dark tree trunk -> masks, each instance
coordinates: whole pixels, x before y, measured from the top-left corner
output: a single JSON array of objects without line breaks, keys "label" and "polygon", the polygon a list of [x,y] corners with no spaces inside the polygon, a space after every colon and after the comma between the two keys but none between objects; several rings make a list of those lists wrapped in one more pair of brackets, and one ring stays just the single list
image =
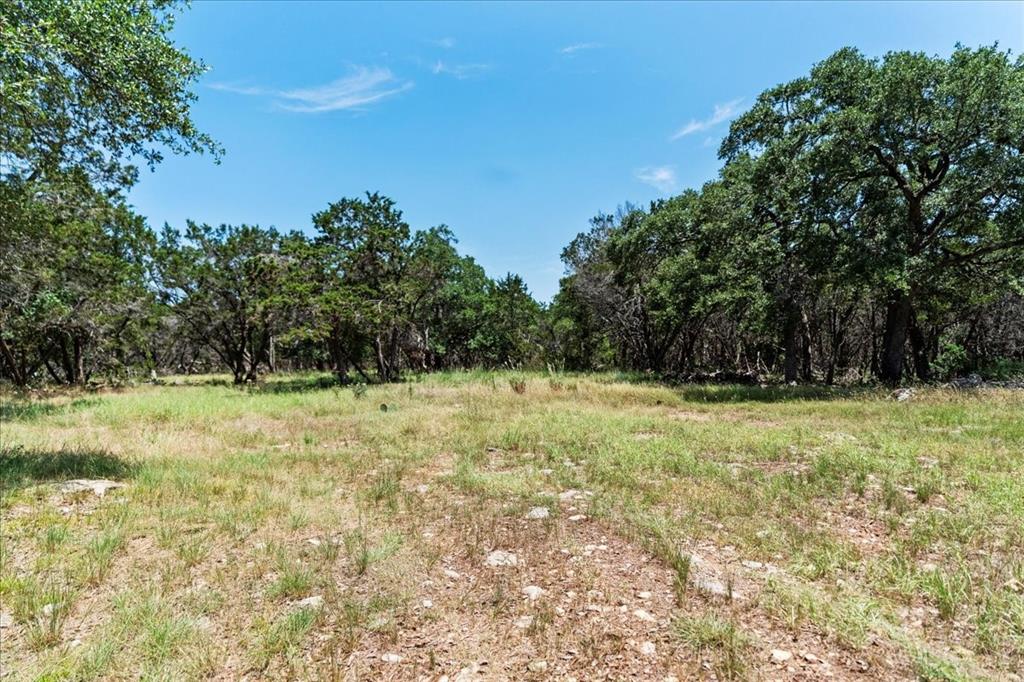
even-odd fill
[{"label": "dark tree trunk", "polygon": [[6,342],[0,337],[0,352],[2,352],[3,358],[9,369],[11,379],[17,386],[22,387],[27,384],[27,375],[24,371],[24,368],[17,361],[13,353]]},{"label": "dark tree trunk", "polygon": [[899,292],[891,297],[887,304],[885,324],[880,362],[880,378],[886,383],[893,386],[899,385],[902,379],[905,349],[912,309],[911,300],[907,292]]},{"label": "dark tree trunk", "polygon": [[84,366],[84,345],[81,340],[81,337],[74,337],[72,345],[73,349],[73,368],[74,374],[73,379],[73,383],[80,385],[85,383],[86,377]]},{"label": "dark tree trunk", "polygon": [[909,336],[914,359],[914,367],[917,378],[922,381],[928,381],[930,378],[930,366],[928,344],[924,333],[917,322],[916,314],[911,316],[909,331]]},{"label": "dark tree trunk", "polygon": [[800,356],[799,351],[799,312],[791,302],[786,305],[783,324],[784,370],[784,381],[788,383],[797,382]]}]

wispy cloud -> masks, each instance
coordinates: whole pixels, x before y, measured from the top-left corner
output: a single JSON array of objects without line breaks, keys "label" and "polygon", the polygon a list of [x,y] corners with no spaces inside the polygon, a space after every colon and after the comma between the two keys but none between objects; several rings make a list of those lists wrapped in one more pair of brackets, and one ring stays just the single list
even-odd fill
[{"label": "wispy cloud", "polygon": [[388,68],[380,67],[354,67],[349,75],[319,86],[287,90],[283,90],[218,83],[211,84],[210,88],[247,96],[263,96],[273,98],[280,107],[290,111],[306,113],[314,113],[361,108],[412,88],[414,83],[397,79]]},{"label": "wispy cloud", "polygon": [[489,70],[492,66],[488,64],[447,64],[438,59],[431,68],[432,73],[436,75],[449,75],[460,80],[480,75]]},{"label": "wispy cloud", "polygon": [[456,40],[451,37],[444,37],[437,40],[432,41],[433,44],[440,47],[445,49],[449,49],[453,48],[456,44]]},{"label": "wispy cloud", "polygon": [[693,119],[671,136],[670,140],[675,140],[688,135],[698,132],[705,131],[721,123],[734,117],[738,112],[742,99],[737,99],[723,104],[716,104],[711,116],[702,120]]},{"label": "wispy cloud", "polygon": [[589,42],[579,43],[566,46],[559,49],[559,52],[564,55],[571,55],[584,50],[596,49],[602,47],[601,43]]},{"label": "wispy cloud", "polygon": [[677,187],[677,180],[674,167],[670,166],[654,166],[652,167],[644,167],[634,171],[634,177],[638,180],[655,188],[664,193],[670,193]]}]

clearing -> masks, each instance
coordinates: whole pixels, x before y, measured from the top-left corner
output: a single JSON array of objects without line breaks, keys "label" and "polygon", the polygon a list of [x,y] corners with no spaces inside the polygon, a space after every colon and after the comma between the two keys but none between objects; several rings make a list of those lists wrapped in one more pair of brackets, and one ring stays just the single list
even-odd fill
[{"label": "clearing", "polygon": [[415,377],[406,383],[354,390],[334,387],[318,375],[276,376],[256,388],[236,389],[211,376],[117,391],[52,395],[30,401],[8,396],[3,405],[0,573],[0,669],[3,679],[657,679],[1018,679],[1024,652],[1024,399],[1021,391],[919,389],[903,403],[880,391],[811,388],[667,387],[618,376],[463,373]]}]

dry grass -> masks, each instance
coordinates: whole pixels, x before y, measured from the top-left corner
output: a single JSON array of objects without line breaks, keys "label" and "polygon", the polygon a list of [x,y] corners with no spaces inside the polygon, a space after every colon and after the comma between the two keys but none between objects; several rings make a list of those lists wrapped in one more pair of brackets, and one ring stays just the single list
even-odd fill
[{"label": "dry grass", "polygon": [[[30,401],[7,396],[3,408],[0,609],[10,624],[0,631],[3,679],[195,678],[413,679],[476,674],[497,678],[624,678],[963,679],[1010,677],[1024,662],[1024,397],[1010,391],[921,391],[908,403],[894,403],[883,393],[777,388],[671,388],[610,377],[477,374],[434,375],[395,386],[337,389],[315,376],[280,377],[257,389],[238,390],[207,377],[92,396],[56,395]],[[128,485],[105,495],[60,492],[60,483],[75,478],[112,478]],[[486,566],[485,560],[495,550],[516,554],[516,565]],[[546,518],[526,518],[536,506],[549,509]],[[528,585],[545,590],[534,600],[522,592]],[[772,660],[776,648],[792,654],[786,662]]]}]

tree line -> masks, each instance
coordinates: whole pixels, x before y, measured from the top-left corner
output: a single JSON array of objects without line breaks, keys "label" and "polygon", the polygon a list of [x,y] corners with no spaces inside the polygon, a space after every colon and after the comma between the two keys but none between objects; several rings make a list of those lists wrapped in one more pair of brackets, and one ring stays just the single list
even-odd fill
[{"label": "tree line", "polygon": [[156,166],[164,153],[223,153],[190,119],[194,85],[205,67],[169,41],[177,4],[150,0],[18,0],[0,5],[0,161],[0,375],[19,386],[48,381],[78,385],[102,377],[227,370],[239,384],[280,369],[330,369],[340,381],[395,381],[405,372],[471,367],[547,367],[560,370],[627,369],[683,379],[837,382],[927,380],[970,372],[1020,373],[1024,360],[1024,60],[996,47],[956,48],[948,58],[896,51],[876,60],[845,48],[813,67],[807,76],[767,90],[733,123],[720,148],[721,170],[713,181],[673,197],[600,215],[562,251],[566,272],[551,304],[539,304],[516,274],[492,280],[472,258],[459,253],[449,227],[412,228],[392,199],[378,193],[338,200],[315,213],[305,230],[286,232],[254,225],[189,224],[154,232],[124,201],[141,164]]}]

